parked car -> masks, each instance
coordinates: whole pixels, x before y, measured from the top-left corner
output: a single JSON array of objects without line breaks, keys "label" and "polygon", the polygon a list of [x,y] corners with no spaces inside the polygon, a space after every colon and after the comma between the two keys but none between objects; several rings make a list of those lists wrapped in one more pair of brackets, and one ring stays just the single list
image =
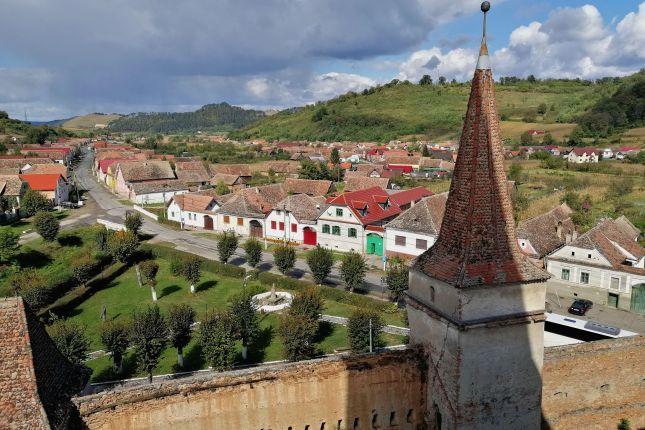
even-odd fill
[{"label": "parked car", "polygon": [[569,313],[582,316],[585,315],[588,310],[592,308],[593,304],[592,301],[584,299],[576,299],[568,309]]}]

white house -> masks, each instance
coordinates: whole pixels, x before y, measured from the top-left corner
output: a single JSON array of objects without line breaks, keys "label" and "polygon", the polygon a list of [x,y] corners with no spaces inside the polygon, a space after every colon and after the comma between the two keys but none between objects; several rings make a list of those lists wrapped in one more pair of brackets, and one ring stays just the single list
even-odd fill
[{"label": "white house", "polygon": [[325,198],[321,196],[316,197],[312,197],[305,194],[295,194],[287,197],[276,205],[267,216],[265,221],[266,229],[265,234],[266,238],[281,241],[301,243],[309,245],[317,245],[317,222],[318,216],[326,209]]},{"label": "white house", "polygon": [[563,295],[571,295],[575,294],[579,297],[590,299],[594,302],[645,314],[645,250],[633,238],[623,224],[610,219],[602,222],[570,243],[556,250],[545,258],[545,267],[553,276],[550,282],[555,290]]},{"label": "white house", "polygon": [[594,148],[574,148],[566,155],[566,160],[571,163],[597,163],[599,160],[599,156],[600,152]]},{"label": "white house", "polygon": [[570,216],[572,211],[566,203],[562,204],[547,212],[532,218],[521,221],[516,229],[518,244],[522,252],[535,260],[538,260],[565,244],[577,238],[575,226]]},{"label": "white house", "polygon": [[128,183],[127,186],[128,193],[126,194],[130,201],[139,204],[165,204],[173,197],[177,195],[184,194],[189,192],[189,187],[183,181],[175,180],[151,180],[149,181]]},{"label": "white house", "polygon": [[385,226],[385,241],[386,255],[390,257],[397,256],[405,258],[412,258],[418,256],[434,245],[439,233],[447,199],[447,192],[426,197],[414,205]]},{"label": "white house", "polygon": [[612,149],[610,148],[606,148],[602,150],[602,155],[603,159],[609,159],[614,157],[614,153]]},{"label": "white house", "polygon": [[181,194],[173,196],[170,200],[167,209],[167,219],[180,223],[182,227],[187,227],[199,228],[207,230],[214,230],[216,217],[215,210],[220,207],[218,203],[214,197],[206,195],[189,193],[190,194]]}]

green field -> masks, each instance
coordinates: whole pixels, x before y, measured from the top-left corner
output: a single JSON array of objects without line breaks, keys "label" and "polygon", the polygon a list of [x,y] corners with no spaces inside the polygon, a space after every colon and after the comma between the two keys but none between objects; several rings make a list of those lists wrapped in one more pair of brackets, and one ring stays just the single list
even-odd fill
[{"label": "green field", "polygon": [[[381,86],[367,94],[347,94],[323,103],[286,111],[264,118],[248,127],[230,135],[237,138],[249,138],[338,141],[348,140],[359,141],[386,141],[399,138],[453,138],[459,135],[470,89],[470,83],[424,86],[408,83]],[[537,115],[529,128],[555,128],[558,133],[571,127],[569,124],[542,126],[542,124],[571,123],[603,97],[611,95],[618,87],[618,83],[612,81],[597,84],[581,81],[554,80],[531,83],[526,81],[513,84],[495,85],[499,112],[502,119],[521,121],[526,115],[534,115],[539,105],[545,103],[548,111],[542,115]],[[516,131],[511,129],[506,137],[516,137]]]}]

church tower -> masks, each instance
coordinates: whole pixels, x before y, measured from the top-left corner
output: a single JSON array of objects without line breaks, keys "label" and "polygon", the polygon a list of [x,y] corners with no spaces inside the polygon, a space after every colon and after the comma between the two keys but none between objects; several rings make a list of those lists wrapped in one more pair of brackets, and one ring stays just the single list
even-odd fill
[{"label": "church tower", "polygon": [[486,42],[486,16],[491,4],[484,2],[481,7],[484,14],[484,31],[478,60],[474,75],[455,168],[440,233],[436,244],[417,259],[410,271],[410,286],[407,299],[411,343],[424,346],[428,368],[426,416],[430,429],[512,429],[531,430],[541,428],[541,373],[543,358],[543,342],[545,295],[545,283],[550,274],[531,263],[519,250],[505,172],[499,121],[494,92],[494,86]]}]

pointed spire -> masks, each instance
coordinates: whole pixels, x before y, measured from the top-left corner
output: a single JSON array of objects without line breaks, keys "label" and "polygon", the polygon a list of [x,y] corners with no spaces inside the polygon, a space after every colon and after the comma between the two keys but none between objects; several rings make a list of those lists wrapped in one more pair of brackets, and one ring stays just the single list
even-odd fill
[{"label": "pointed spire", "polygon": [[[507,187],[507,180],[504,169],[504,157],[492,73],[489,66],[484,33],[482,51],[473,80],[455,168],[440,233],[436,244],[417,259],[414,267],[431,277],[460,288],[482,285],[539,282],[548,279],[550,275],[530,262],[521,252],[517,243],[512,206]],[[482,5],[482,10],[485,14],[490,7],[485,1]],[[487,67],[482,67],[483,58]]]},{"label": "pointed spire", "polygon": [[481,5],[481,9],[483,13],[483,22],[482,39],[476,69],[490,69],[490,64],[487,45],[486,42],[486,23],[487,13],[490,9],[490,4],[488,1],[484,1]]}]

